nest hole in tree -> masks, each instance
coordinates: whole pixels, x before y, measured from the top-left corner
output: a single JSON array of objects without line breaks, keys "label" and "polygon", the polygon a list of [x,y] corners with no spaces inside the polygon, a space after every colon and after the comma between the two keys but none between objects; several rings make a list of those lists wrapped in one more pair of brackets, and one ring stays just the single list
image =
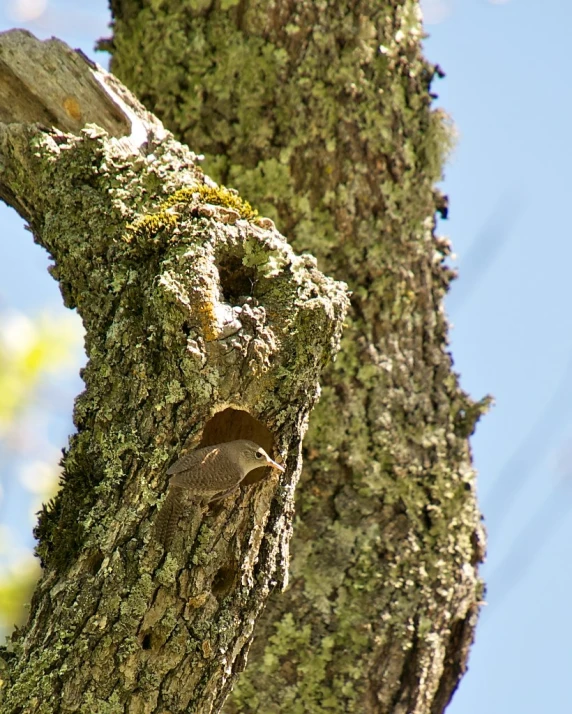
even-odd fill
[{"label": "nest hole in tree", "polygon": [[143,637],[141,641],[141,646],[143,650],[148,650],[152,649],[153,642],[152,641],[152,635],[149,631],[143,635]]},{"label": "nest hole in tree", "polygon": [[237,577],[237,564],[234,562],[223,566],[216,572],[211,585],[211,590],[214,596],[219,600],[226,596],[232,589]]},{"label": "nest hole in tree", "polygon": [[93,576],[97,574],[104,559],[104,555],[100,550],[96,550],[91,553],[88,557],[86,563],[86,569],[89,574]]},{"label": "nest hole in tree", "polygon": [[255,268],[249,267],[243,264],[244,252],[239,253],[226,253],[219,258],[218,265],[219,278],[224,301],[232,305],[236,305],[241,303],[243,299],[254,295],[257,281],[257,272]]},{"label": "nest hole in tree", "polygon": [[[226,408],[213,416],[205,425],[199,447],[214,445],[240,439],[248,439],[262,447],[273,458],[274,437],[272,433],[264,424],[253,417],[245,410]],[[250,472],[243,481],[243,485],[253,484],[265,478],[270,472],[270,467],[261,467]]]}]

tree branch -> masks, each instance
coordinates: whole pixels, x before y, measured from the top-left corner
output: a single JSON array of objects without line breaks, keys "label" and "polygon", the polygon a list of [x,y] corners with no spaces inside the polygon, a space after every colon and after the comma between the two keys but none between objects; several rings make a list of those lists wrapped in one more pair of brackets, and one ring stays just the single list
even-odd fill
[{"label": "tree branch", "polygon": [[[29,221],[36,241],[46,248],[55,262],[50,272],[59,282],[66,306],[78,309],[86,330],[85,392],[77,399],[73,416],[77,430],[63,459],[62,489],[41,515],[37,533],[45,572],[33,598],[29,622],[15,638],[16,657],[5,657],[9,683],[1,689],[4,712],[108,711],[212,711],[219,709],[245,659],[255,622],[271,590],[286,581],[294,489],[300,469],[300,447],[310,410],[317,399],[319,371],[337,349],[347,300],[343,285],[323,277],[310,256],[297,257],[269,219],[257,218],[253,209],[234,192],[216,185],[202,173],[194,154],[174,140],[117,81],[57,41],[40,43],[28,33],[17,31],[0,35],[0,55],[11,89],[4,97],[25,96],[22,105],[3,109],[0,131],[1,195]],[[247,437],[284,459],[287,473],[251,484],[202,513],[188,503],[188,530],[178,534],[169,555],[151,536],[158,500],[166,487],[166,467],[187,448]],[[49,68],[50,84],[38,68]]]}]

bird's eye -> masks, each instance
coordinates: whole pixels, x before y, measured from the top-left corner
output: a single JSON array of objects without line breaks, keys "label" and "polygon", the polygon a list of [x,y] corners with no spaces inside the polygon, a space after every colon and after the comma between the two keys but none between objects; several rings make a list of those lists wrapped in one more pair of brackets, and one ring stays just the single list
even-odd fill
[{"label": "bird's eye", "polygon": [[264,454],[261,452],[259,451],[255,453],[255,457],[256,459],[260,459],[264,458]]}]

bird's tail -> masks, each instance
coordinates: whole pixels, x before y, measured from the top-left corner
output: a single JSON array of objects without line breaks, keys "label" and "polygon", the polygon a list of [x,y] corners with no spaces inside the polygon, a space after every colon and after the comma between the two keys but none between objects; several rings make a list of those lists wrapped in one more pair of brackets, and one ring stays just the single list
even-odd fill
[{"label": "bird's tail", "polygon": [[182,510],[181,495],[177,489],[171,488],[168,493],[166,498],[157,517],[155,528],[155,537],[163,546],[167,550],[170,548]]}]

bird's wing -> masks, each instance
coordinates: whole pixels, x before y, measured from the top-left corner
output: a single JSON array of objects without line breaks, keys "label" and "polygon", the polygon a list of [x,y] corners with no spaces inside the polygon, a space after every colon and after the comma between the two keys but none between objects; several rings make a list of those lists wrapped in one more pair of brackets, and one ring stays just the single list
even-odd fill
[{"label": "bird's wing", "polygon": [[[207,495],[230,489],[238,485],[244,477],[244,472],[236,462],[217,449],[211,450],[198,459],[194,460],[183,469],[177,468],[170,481],[171,486],[188,489],[192,492]],[[198,455],[198,451],[193,453]]]},{"label": "bird's wing", "polygon": [[167,475],[171,475],[183,471],[191,469],[196,465],[200,465],[204,458],[210,454],[214,455],[218,453],[219,449],[211,447],[204,447],[197,450],[191,451],[176,461],[167,471]]}]

